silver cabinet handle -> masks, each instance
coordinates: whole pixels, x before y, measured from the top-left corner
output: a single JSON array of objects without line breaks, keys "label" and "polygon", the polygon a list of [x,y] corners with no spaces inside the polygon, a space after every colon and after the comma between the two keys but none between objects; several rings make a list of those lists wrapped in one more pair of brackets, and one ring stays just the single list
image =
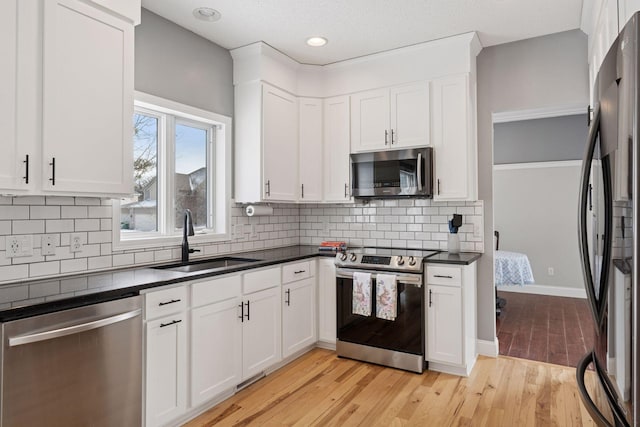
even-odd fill
[{"label": "silver cabinet handle", "polygon": [[393,146],[394,142],[394,129],[391,129],[391,143]]},{"label": "silver cabinet handle", "polygon": [[53,339],[83,332],[99,328],[123,321],[139,316],[143,310],[137,309],[132,311],[123,313],[117,315],[72,326],[46,331],[32,334],[13,337],[9,338],[9,346],[11,347]]},{"label": "silver cabinet handle", "polygon": [[388,130],[385,129],[385,145],[389,144],[388,143]]},{"label": "silver cabinet handle", "polygon": [[344,193],[345,198],[348,198],[348,183],[345,183],[345,195]]},{"label": "silver cabinet handle", "polygon": [[270,196],[270,180],[267,180],[266,185],[265,183],[266,188],[265,193],[266,196]]}]

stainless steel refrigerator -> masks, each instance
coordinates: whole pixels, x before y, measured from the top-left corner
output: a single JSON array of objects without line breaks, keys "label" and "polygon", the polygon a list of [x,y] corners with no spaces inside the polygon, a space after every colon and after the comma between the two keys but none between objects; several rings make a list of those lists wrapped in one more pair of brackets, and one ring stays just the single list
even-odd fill
[{"label": "stainless steel refrigerator", "polygon": [[640,383],[638,379],[639,333],[638,309],[640,296],[638,286],[639,269],[640,227],[639,195],[640,187],[640,88],[638,84],[640,69],[638,62],[640,49],[639,36],[640,14],[635,14],[621,32],[604,59],[594,84],[594,95],[588,142],[583,161],[579,202],[579,242],[585,287],[595,326],[593,332],[593,348],[583,357],[576,370],[578,384],[582,400],[593,419],[600,425],[624,426],[640,425],[638,398]]}]

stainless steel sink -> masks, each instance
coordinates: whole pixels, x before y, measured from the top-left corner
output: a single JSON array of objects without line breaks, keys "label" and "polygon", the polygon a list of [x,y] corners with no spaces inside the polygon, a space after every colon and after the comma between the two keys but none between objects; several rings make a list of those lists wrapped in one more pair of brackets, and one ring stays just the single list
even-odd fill
[{"label": "stainless steel sink", "polygon": [[187,264],[177,264],[155,267],[153,268],[158,269],[167,270],[186,273],[210,270],[217,270],[227,268],[233,266],[259,261],[258,259],[230,257],[224,257],[211,260],[197,261],[191,262]]}]

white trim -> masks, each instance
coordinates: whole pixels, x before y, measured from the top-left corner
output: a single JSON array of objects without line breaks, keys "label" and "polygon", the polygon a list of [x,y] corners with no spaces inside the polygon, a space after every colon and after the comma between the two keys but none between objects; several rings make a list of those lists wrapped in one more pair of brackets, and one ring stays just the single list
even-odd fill
[{"label": "white trim", "polygon": [[478,358],[475,356],[470,362],[465,365],[450,365],[446,363],[428,361],[428,370],[435,371],[459,376],[468,377],[472,371]]},{"label": "white trim", "polygon": [[555,168],[566,167],[582,167],[582,160],[568,160],[566,161],[560,161],[538,162],[519,163],[499,164],[493,166],[493,171],[528,169]]},{"label": "white trim", "polygon": [[484,340],[476,339],[476,349],[478,354],[481,355],[491,357],[497,357],[499,354],[499,341],[496,336],[493,341]]},{"label": "white trim", "polygon": [[532,284],[523,286],[515,285],[498,285],[497,287],[498,291],[533,294],[538,295],[542,295],[566,297],[587,299],[585,288],[572,288],[555,286]]},{"label": "white trim", "polygon": [[218,114],[174,101],[135,90],[135,98],[134,105],[144,107],[156,112],[160,112],[177,116],[178,117],[211,124],[218,124],[231,125],[231,117]]},{"label": "white trim", "polygon": [[570,104],[570,105],[532,109],[501,112],[496,112],[492,113],[493,124],[536,119],[586,114],[586,105],[582,104]]}]

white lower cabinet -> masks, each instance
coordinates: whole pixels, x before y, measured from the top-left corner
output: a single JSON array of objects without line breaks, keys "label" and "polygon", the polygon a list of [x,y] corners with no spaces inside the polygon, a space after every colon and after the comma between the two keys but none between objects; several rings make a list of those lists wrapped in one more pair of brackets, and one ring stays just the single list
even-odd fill
[{"label": "white lower cabinet", "polygon": [[337,305],[336,298],[336,275],[334,258],[318,258],[318,338],[320,342],[328,347],[335,348],[336,340],[336,312]]},{"label": "white lower cabinet", "polygon": [[242,364],[243,379],[248,379],[281,360],[281,319],[280,286],[243,296],[243,313],[244,319],[242,325]]},{"label": "white lower cabinet", "polygon": [[427,264],[427,285],[426,289],[427,313],[426,320],[427,346],[426,357],[429,363],[429,369],[460,375],[469,375],[476,359],[476,263],[468,265]]},{"label": "white lower cabinet", "polygon": [[[153,316],[155,311],[150,309],[149,298],[146,299],[145,318],[146,352],[146,426],[163,426],[185,413],[187,409],[187,343],[188,319],[187,314],[180,304],[170,302],[187,295],[183,287],[179,287],[156,292],[155,296],[166,296],[160,300],[157,306],[163,310],[163,316],[158,319],[150,319],[149,316]],[[170,307],[175,307],[175,311],[169,314],[165,311],[171,311]]]},{"label": "white lower cabinet", "polygon": [[[317,339],[316,317],[315,260],[291,264],[283,267],[283,279],[282,296],[282,345],[283,359],[315,343]],[[287,281],[287,271],[291,272],[291,280]],[[301,280],[295,280],[296,274],[305,278]]]},{"label": "white lower cabinet", "polygon": [[242,370],[242,326],[239,316],[239,306],[241,302],[241,280],[240,275],[236,275],[192,284],[191,339],[191,383],[190,387],[191,406],[195,407],[210,400],[220,394],[231,389],[241,382]]}]

